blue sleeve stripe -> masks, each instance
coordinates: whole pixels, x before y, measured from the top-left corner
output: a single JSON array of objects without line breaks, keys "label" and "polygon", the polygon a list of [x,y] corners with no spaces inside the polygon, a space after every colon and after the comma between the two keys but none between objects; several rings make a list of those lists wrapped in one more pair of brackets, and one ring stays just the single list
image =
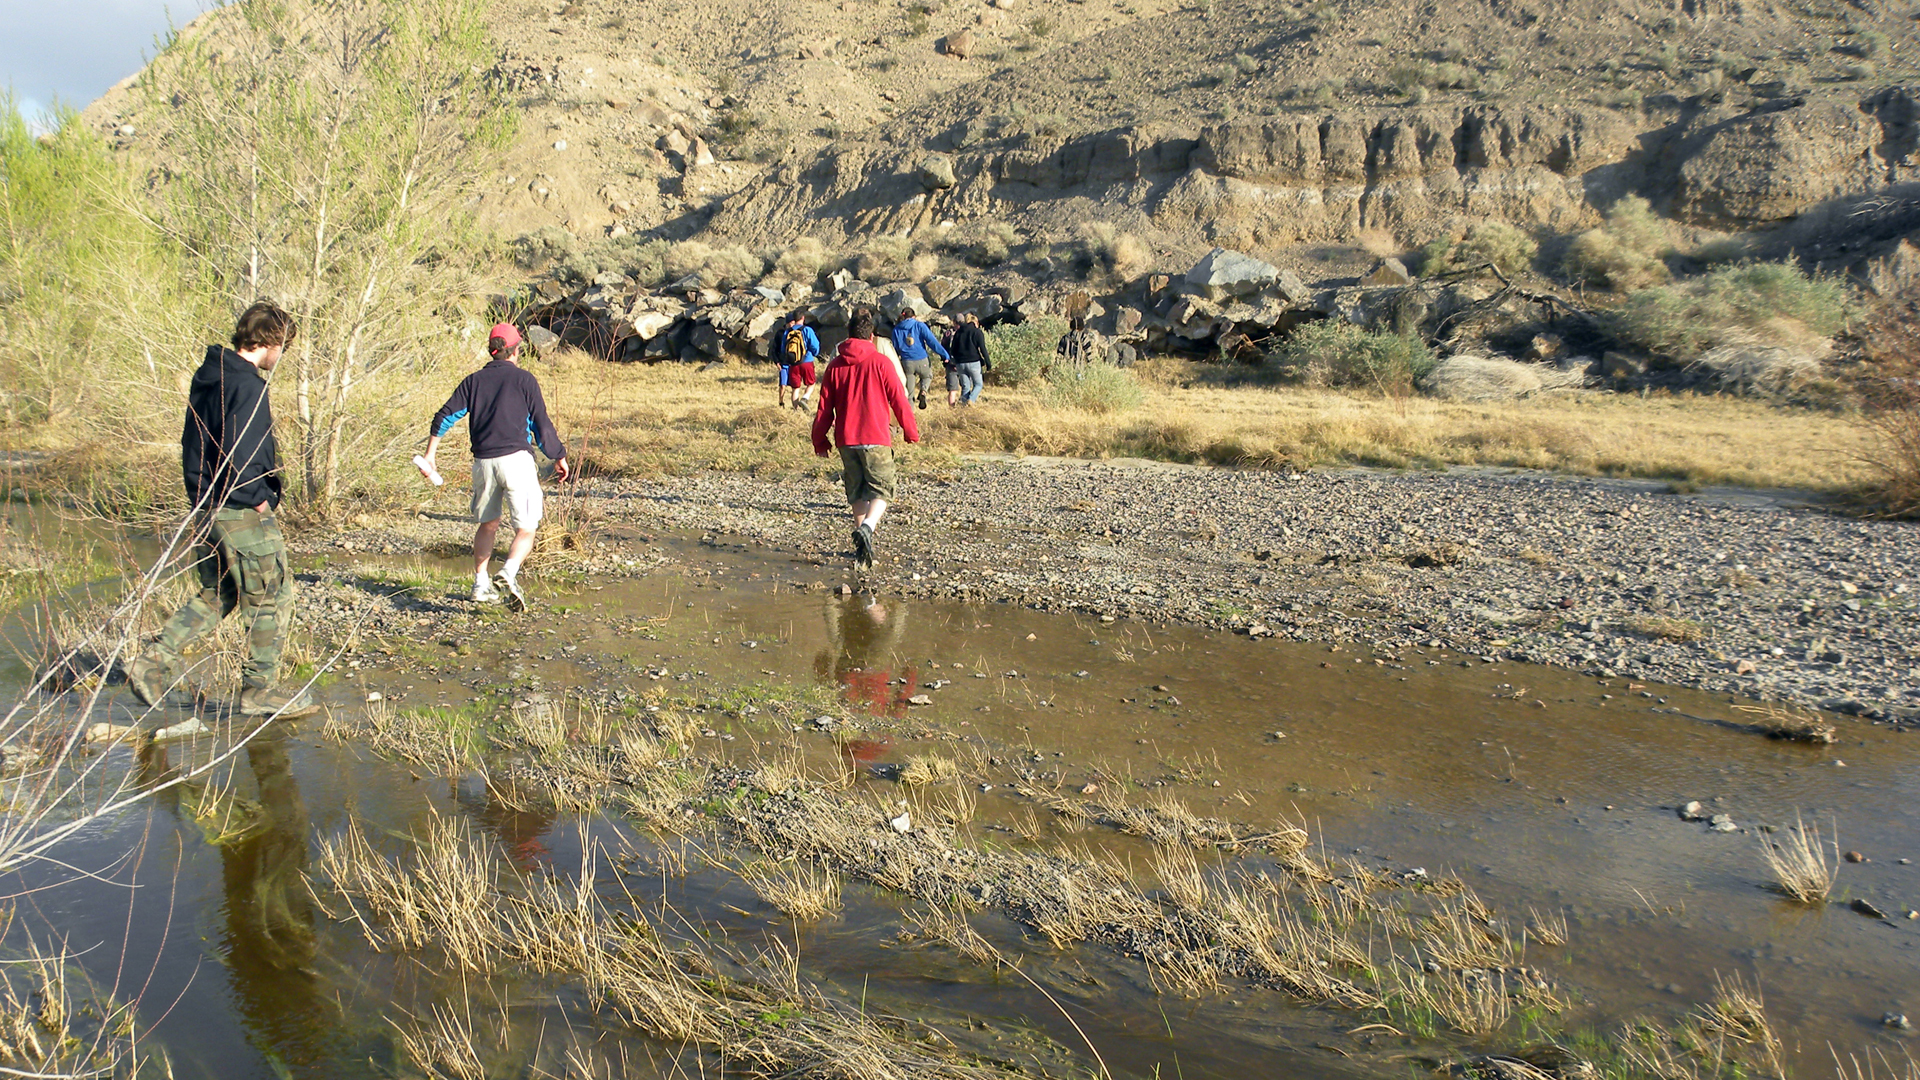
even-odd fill
[{"label": "blue sleeve stripe", "polygon": [[462,419],[468,415],[468,410],[462,409],[449,415],[437,425],[434,433],[436,437],[443,437]]},{"label": "blue sleeve stripe", "polygon": [[527,435],[526,440],[529,445],[537,445],[537,441],[535,420],[533,415],[530,411],[526,420]]}]

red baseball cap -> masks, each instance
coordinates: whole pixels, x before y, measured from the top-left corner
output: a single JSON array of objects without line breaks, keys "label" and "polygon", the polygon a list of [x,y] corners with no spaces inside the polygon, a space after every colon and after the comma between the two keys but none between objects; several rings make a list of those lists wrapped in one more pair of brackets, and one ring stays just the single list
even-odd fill
[{"label": "red baseball cap", "polygon": [[501,339],[505,348],[510,349],[517,347],[522,341],[521,334],[513,324],[507,323],[501,323],[492,327],[488,335],[490,341],[495,338]]}]

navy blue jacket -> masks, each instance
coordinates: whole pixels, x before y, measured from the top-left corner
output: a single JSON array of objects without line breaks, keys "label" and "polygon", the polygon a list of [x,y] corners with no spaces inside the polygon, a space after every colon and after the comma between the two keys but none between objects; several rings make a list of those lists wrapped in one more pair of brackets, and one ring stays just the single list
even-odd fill
[{"label": "navy blue jacket", "polygon": [[464,379],[432,419],[430,430],[434,437],[443,437],[463,418],[468,418],[472,455],[476,459],[499,458],[537,445],[551,460],[565,457],[565,450],[550,419],[536,378],[512,361],[495,359]]},{"label": "navy blue jacket", "polygon": [[181,447],[184,484],[188,498],[197,507],[209,511],[224,508],[251,508],[264,503],[276,509],[281,501],[282,492],[267,384],[259,370],[234,350],[211,344],[190,383]]},{"label": "navy blue jacket", "polygon": [[949,353],[933,334],[927,324],[915,317],[906,316],[894,325],[892,332],[892,340],[902,362],[918,361],[927,359],[929,350],[939,355],[943,362],[951,361]]}]

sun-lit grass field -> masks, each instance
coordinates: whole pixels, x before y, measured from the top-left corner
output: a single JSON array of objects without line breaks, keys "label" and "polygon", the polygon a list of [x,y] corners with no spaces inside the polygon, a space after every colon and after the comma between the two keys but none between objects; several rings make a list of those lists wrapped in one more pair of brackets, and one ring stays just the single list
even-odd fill
[{"label": "sun-lit grass field", "polygon": [[[990,452],[1094,458],[1121,456],[1261,467],[1371,466],[1421,468],[1467,465],[1526,467],[1589,475],[1658,478],[1690,483],[1846,491],[1870,479],[1871,436],[1855,417],[1721,396],[1566,393],[1501,404],[1454,404],[1415,397],[1393,398],[1273,386],[1247,370],[1159,359],[1132,369],[1146,391],[1139,409],[1101,414],[1047,404],[1034,390],[989,386],[979,406],[949,410],[940,394],[920,416],[924,444],[911,457],[934,468],[960,454]],[[807,441],[808,416],[778,408],[771,365],[730,364],[704,371],[688,365],[610,365],[573,352],[530,365],[541,377],[550,408],[578,458],[607,473],[642,475],[712,469],[787,474],[828,467],[813,457]]]}]

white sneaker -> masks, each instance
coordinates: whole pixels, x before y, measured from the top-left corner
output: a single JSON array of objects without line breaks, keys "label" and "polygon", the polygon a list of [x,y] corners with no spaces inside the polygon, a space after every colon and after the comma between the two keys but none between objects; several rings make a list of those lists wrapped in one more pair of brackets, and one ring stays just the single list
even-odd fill
[{"label": "white sneaker", "polygon": [[499,590],[489,581],[483,580],[476,581],[472,596],[473,601],[477,603],[492,603],[500,601],[502,596]]},{"label": "white sneaker", "polygon": [[525,612],[528,608],[528,601],[518,585],[515,577],[503,575],[497,579],[497,586],[509,610],[516,613]]}]

